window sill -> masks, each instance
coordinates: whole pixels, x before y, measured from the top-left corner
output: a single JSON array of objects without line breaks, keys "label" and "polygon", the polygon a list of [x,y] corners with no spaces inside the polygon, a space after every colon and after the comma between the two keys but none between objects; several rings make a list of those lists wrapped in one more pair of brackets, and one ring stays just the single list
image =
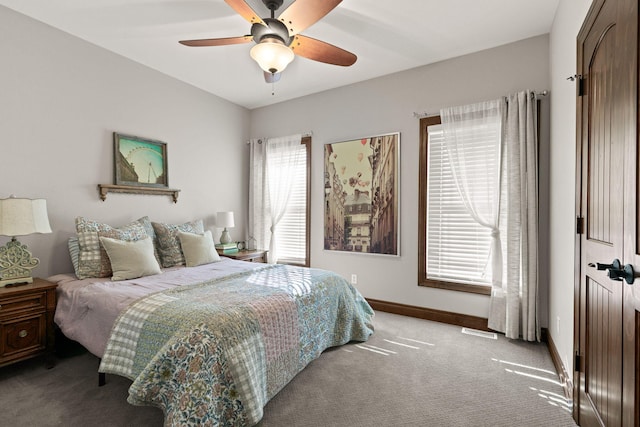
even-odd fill
[{"label": "window sill", "polygon": [[488,296],[491,295],[491,286],[481,285],[476,285],[456,283],[447,282],[431,280],[422,280],[417,284],[420,286],[436,288],[445,289],[447,290],[463,292],[479,294]]},{"label": "window sill", "polygon": [[279,259],[276,264],[290,265],[292,266],[309,267],[309,264],[304,262],[290,260],[284,259]]}]

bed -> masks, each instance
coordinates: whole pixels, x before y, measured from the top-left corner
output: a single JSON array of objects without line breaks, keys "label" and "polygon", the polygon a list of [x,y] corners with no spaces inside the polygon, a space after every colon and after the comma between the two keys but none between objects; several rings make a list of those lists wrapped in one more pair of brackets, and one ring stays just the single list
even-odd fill
[{"label": "bed", "polygon": [[326,349],[353,341],[366,341],[373,332],[373,311],[358,291],[339,275],[325,270],[289,266],[251,263],[223,258],[214,262],[192,267],[178,266],[162,269],[161,273],[127,280],[113,281],[109,278],[78,278],[73,274],[56,275],[48,279],[58,284],[58,300],[55,321],[65,336],[80,343],[101,360],[99,372],[121,375],[132,380],[127,401],[132,404],[158,406],[165,412],[165,425],[255,425],[262,417],[264,405],[284,387],[299,372]]}]

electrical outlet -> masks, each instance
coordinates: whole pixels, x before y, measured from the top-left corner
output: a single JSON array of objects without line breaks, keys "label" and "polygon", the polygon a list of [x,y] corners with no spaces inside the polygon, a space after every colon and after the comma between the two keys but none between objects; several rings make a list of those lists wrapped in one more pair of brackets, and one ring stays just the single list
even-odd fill
[{"label": "electrical outlet", "polygon": [[357,274],[352,274],[351,277],[351,284],[357,284]]}]

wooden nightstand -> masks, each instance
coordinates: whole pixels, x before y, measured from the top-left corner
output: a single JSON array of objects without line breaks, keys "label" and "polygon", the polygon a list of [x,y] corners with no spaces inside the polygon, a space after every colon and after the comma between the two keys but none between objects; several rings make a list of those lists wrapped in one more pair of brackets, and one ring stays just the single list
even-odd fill
[{"label": "wooden nightstand", "polygon": [[55,334],[53,322],[56,304],[56,284],[35,277],[33,283],[0,288],[0,366],[6,365],[40,355],[46,355],[46,368],[52,368],[54,363],[53,355]]},{"label": "wooden nightstand", "polygon": [[267,261],[267,252],[269,251],[263,250],[241,250],[236,253],[230,254],[219,254],[222,256],[227,257],[238,260],[253,262],[266,263]]}]

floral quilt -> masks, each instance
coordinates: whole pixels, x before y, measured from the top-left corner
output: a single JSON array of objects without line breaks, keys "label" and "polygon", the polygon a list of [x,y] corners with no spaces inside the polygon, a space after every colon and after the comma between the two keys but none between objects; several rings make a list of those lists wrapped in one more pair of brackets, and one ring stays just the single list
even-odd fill
[{"label": "floral quilt", "polygon": [[260,269],[152,294],[133,303],[122,312],[115,323],[99,371],[121,375],[134,381],[129,390],[128,402],[137,405],[153,405],[162,408],[165,414],[165,425],[232,426],[255,425],[262,417],[264,405],[310,362],[319,356],[325,349],[352,341],[366,341],[373,332],[373,311],[358,291],[339,275],[325,270],[278,265],[270,265]]}]

